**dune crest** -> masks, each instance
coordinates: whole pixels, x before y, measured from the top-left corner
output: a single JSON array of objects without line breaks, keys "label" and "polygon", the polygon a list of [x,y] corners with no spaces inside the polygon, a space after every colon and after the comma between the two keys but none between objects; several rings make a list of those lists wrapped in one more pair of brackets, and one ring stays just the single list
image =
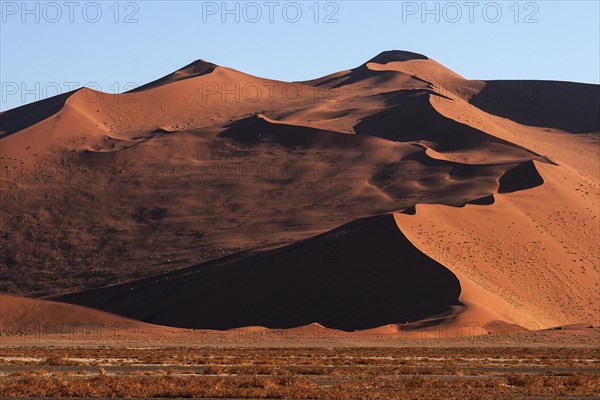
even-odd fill
[{"label": "dune crest", "polygon": [[172,83],[186,79],[197,77],[210,74],[219,66],[201,59],[199,59],[183,67],[176,71],[161,78],[131,90],[130,93],[134,93]]}]

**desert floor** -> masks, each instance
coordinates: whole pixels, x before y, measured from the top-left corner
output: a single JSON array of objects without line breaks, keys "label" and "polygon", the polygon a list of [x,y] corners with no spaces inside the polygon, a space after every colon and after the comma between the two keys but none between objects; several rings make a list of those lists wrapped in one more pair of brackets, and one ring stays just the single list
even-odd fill
[{"label": "desert floor", "polygon": [[600,329],[581,326],[563,327],[545,331],[529,332],[518,330],[482,336],[424,338],[417,332],[390,334],[337,334],[317,326],[301,330],[256,330],[164,332],[159,336],[138,331],[87,329],[58,334],[6,334],[0,337],[0,395],[39,398],[73,397],[184,398],[189,397],[212,398],[355,399],[418,399],[445,398],[449,399],[544,398],[595,399],[599,382]]}]

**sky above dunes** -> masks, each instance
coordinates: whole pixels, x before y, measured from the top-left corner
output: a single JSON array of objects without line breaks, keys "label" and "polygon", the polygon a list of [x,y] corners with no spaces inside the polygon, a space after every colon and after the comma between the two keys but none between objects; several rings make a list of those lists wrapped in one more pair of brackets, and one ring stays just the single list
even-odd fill
[{"label": "sky above dunes", "polygon": [[357,66],[384,50],[399,49],[412,51],[427,55],[468,79],[537,79],[600,83],[600,2],[593,1],[470,1],[445,2],[369,1],[301,1],[213,2],[209,1],[65,2],[37,2],[1,1],[2,22],[0,36],[0,80],[2,84],[0,110],[5,110],[84,86],[111,93],[129,90],[169,73],[199,58],[259,76],[289,81],[310,79]]}]

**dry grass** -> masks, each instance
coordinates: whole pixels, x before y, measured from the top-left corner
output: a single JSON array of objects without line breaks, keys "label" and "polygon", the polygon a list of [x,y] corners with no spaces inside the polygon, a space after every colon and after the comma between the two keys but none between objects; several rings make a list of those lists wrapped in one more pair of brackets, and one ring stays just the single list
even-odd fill
[{"label": "dry grass", "polygon": [[306,389],[313,389],[314,384],[299,377],[268,378],[243,377],[224,380],[216,378],[202,377],[185,378],[164,376],[142,377],[133,376],[121,377],[99,376],[88,378],[61,377],[48,378],[28,377],[16,380],[4,380],[1,391],[3,396],[79,397],[186,397],[194,396],[211,397],[259,397],[308,398]]},{"label": "dry grass", "polygon": [[384,399],[407,398],[483,399],[531,396],[594,396],[600,384],[598,369],[598,351],[593,349],[521,348],[394,348],[301,349],[187,348],[134,349],[122,348],[37,348],[3,348],[4,357],[40,358],[44,368],[12,362],[1,369],[22,368],[27,370],[4,374],[0,379],[0,396],[91,397],[198,397],[326,399]]},{"label": "dry grass", "polygon": [[31,376],[17,379],[3,380],[1,396],[88,397],[220,397],[243,398],[352,399],[385,398],[401,398],[400,393],[417,397],[435,396],[445,393],[449,396],[458,395],[466,396],[476,393],[482,398],[501,393],[507,395],[533,395],[556,396],[561,395],[590,396],[595,394],[600,381],[597,375],[583,375],[574,377],[560,378],[548,376],[524,376],[512,375],[507,378],[495,380],[479,379],[449,381],[429,379],[418,376],[395,380],[375,378],[367,381],[355,380],[320,386],[312,380],[297,376],[281,377],[235,377],[221,378],[217,377],[127,376],[123,377],[107,376],[86,377],[66,376],[47,377]]}]

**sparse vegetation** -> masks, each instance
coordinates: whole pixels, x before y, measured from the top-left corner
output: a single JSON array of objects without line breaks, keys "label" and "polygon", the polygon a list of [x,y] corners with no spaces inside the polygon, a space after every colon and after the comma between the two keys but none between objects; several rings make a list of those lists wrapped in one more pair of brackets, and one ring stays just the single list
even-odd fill
[{"label": "sparse vegetation", "polygon": [[[178,347],[150,348],[73,348],[15,347],[3,349],[4,365],[0,373],[0,396],[91,397],[200,397],[330,399],[385,399],[408,398],[485,399],[530,396],[593,396],[600,383],[598,368],[600,351],[592,348],[390,348],[200,348]],[[31,362],[32,358],[41,360],[37,365],[44,365],[43,369]]]}]

